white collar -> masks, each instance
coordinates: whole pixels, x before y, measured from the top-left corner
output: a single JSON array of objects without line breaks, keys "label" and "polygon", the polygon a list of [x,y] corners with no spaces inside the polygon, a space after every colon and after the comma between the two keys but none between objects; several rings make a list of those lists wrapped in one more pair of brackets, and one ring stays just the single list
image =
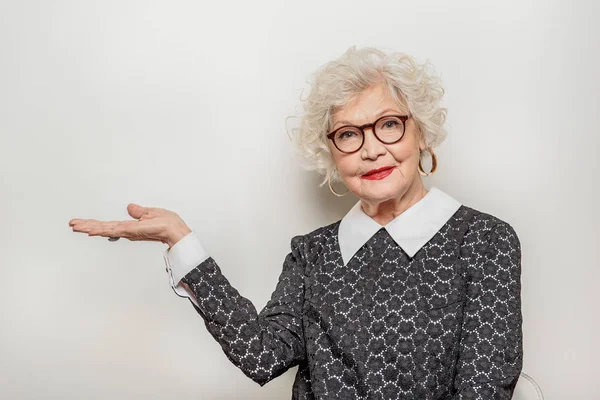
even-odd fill
[{"label": "white collar", "polygon": [[363,212],[360,201],[358,201],[340,222],[338,233],[338,239],[344,265],[346,265],[358,250],[381,228],[385,228],[397,244],[406,252],[409,257],[413,257],[445,224],[460,207],[461,203],[440,189],[432,187],[424,197],[403,212],[384,227]]}]

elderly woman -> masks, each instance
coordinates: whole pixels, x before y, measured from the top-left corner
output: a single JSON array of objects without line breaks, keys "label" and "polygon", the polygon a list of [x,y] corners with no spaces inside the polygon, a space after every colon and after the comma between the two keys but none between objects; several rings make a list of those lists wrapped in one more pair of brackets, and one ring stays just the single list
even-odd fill
[{"label": "elderly woman", "polygon": [[[432,148],[444,140],[446,110],[438,105],[444,92],[437,78],[406,54],[351,47],[338,59],[323,66],[315,74],[312,89],[304,104],[305,112],[297,133],[298,143],[314,169],[326,176],[322,183],[341,180],[359,200],[342,219],[291,239],[291,247],[272,297],[260,312],[227,281],[216,261],[206,251],[197,235],[172,211],[129,204],[128,211],[135,220],[104,222],[80,219],[70,220],[73,230],[95,236],[160,241],[169,245],[164,255],[172,287],[178,295],[188,298],[230,360],[261,387],[293,366],[298,366],[291,399],[510,399],[522,368],[522,320],[520,296],[521,251],[518,236],[506,221],[463,204],[439,188],[426,189],[421,178],[434,172],[438,163]],[[425,152],[431,156],[432,170],[427,174],[420,163]]]}]

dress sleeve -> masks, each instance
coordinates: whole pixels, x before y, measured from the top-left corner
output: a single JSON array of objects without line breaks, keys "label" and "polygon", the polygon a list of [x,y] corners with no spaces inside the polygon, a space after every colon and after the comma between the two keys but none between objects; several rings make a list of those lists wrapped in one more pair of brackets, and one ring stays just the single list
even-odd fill
[{"label": "dress sleeve", "polygon": [[228,359],[246,375],[261,386],[298,364],[305,359],[305,346],[302,322],[302,316],[304,293],[304,281],[303,236],[294,236],[291,241],[291,250],[286,257],[275,289],[265,307],[258,313],[252,302],[243,296],[229,283],[212,257],[203,261],[181,279],[188,287],[195,300],[192,305],[203,319],[210,334],[217,340]]},{"label": "dress sleeve", "polygon": [[510,400],[521,372],[523,356],[522,340],[521,283],[521,251],[520,242],[513,228],[505,222],[500,222],[490,230],[486,241],[480,246],[481,252],[478,260],[470,267],[467,293],[456,374],[454,384],[456,392],[452,400]]}]

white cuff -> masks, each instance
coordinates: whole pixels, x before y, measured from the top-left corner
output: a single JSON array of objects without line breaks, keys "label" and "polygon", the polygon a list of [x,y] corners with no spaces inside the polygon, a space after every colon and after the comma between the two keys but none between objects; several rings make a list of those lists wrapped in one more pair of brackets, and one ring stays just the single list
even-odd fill
[{"label": "white cuff", "polygon": [[184,276],[201,263],[210,257],[208,253],[202,245],[194,230],[182,238],[169,249],[165,250],[164,255],[165,261],[167,265],[167,272],[170,268],[172,275],[174,283],[179,285],[179,282]]},{"label": "white cuff", "polygon": [[181,279],[188,273],[201,263],[210,257],[208,253],[201,244],[197,235],[192,231],[181,239],[174,245],[163,253],[163,257],[166,265],[166,269],[169,276],[171,286],[174,292],[179,296],[189,298],[199,308],[198,304],[192,293],[188,292],[180,283]]}]

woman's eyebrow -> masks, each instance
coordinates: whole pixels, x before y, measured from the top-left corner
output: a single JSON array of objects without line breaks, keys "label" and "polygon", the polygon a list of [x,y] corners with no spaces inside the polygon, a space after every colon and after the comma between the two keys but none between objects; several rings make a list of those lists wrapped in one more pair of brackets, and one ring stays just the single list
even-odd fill
[{"label": "woman's eyebrow", "polygon": [[[395,109],[388,108],[376,114],[375,119],[379,118],[379,117],[388,112],[395,112],[401,114],[401,112]],[[339,120],[334,123],[333,127],[340,123],[350,125],[357,125],[345,120]]]}]

